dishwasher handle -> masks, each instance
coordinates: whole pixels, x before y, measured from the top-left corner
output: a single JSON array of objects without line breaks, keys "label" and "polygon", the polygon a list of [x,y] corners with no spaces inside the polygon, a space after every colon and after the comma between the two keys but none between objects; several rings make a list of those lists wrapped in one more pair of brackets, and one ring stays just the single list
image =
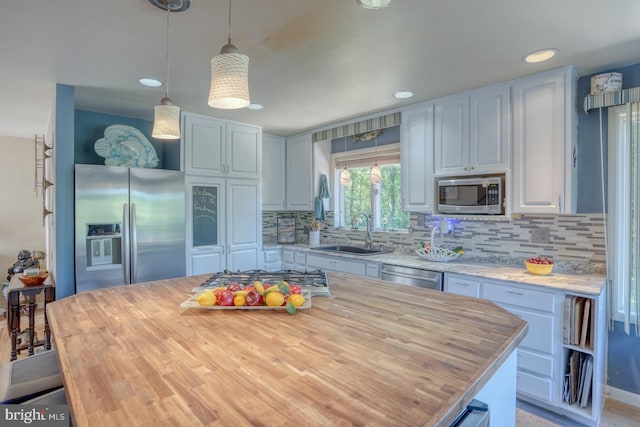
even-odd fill
[{"label": "dishwasher handle", "polygon": [[404,274],[397,272],[393,272],[383,271],[382,276],[383,280],[386,278],[399,277],[411,279],[414,279],[425,282],[437,284],[440,283],[440,274],[436,277],[422,276],[420,275]]}]

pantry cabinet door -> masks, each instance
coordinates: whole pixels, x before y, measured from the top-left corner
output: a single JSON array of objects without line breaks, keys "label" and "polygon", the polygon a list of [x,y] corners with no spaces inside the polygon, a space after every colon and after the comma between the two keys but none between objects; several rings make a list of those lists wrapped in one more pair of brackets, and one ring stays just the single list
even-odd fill
[{"label": "pantry cabinet door", "polygon": [[226,152],[225,148],[226,130],[224,121],[202,116],[191,114],[183,113],[183,122],[184,172],[188,175],[225,176],[225,160]]},{"label": "pantry cabinet door", "polygon": [[261,167],[262,132],[260,128],[252,126],[235,123],[227,123],[226,130],[226,148],[227,176],[235,178],[260,179]]}]

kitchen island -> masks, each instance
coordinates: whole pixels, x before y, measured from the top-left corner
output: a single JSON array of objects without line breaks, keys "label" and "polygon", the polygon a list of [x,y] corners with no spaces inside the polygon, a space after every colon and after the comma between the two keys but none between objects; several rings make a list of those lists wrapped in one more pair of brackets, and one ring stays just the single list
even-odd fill
[{"label": "kitchen island", "polygon": [[[514,352],[528,330],[526,322],[488,301],[368,279],[345,274],[328,273],[332,296],[312,298],[312,307],[289,316],[285,311],[183,309],[179,306],[208,275],[109,288],[82,293],[49,304],[47,309],[74,426],[152,425],[307,426],[348,425],[449,426],[459,412],[516,357]],[[505,371],[515,385],[515,362],[511,371]],[[516,420],[502,420],[503,425],[512,425]],[[515,396],[506,405],[515,407]]]}]

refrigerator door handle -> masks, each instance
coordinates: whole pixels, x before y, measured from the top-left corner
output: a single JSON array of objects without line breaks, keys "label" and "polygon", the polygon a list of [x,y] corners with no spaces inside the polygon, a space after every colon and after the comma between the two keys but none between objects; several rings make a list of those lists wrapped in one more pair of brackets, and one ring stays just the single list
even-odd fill
[{"label": "refrigerator door handle", "polygon": [[138,256],[137,247],[137,227],[136,208],[136,204],[132,202],[131,207],[131,228],[130,232],[131,240],[131,283],[137,283],[137,254]]},{"label": "refrigerator door handle", "polygon": [[129,232],[129,210],[128,205],[126,202],[123,206],[123,214],[122,218],[123,224],[122,242],[121,247],[122,245],[123,262],[124,266],[123,270],[124,274],[124,284],[130,284],[130,255],[129,238],[128,240]]}]

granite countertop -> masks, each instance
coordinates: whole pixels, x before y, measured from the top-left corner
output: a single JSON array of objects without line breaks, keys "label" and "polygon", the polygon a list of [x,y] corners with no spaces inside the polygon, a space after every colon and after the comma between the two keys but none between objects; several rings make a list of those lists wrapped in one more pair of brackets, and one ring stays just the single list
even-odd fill
[{"label": "granite countertop", "polygon": [[458,261],[446,262],[432,262],[424,260],[413,254],[398,252],[394,252],[376,255],[360,255],[344,253],[332,253],[311,248],[307,245],[300,244],[296,245],[265,245],[263,249],[289,248],[319,255],[329,255],[402,266],[443,272],[460,274],[491,279],[508,281],[594,295],[600,294],[606,282],[605,274],[586,273],[554,272],[546,276],[538,276],[528,273],[523,264],[521,268],[515,265],[503,264],[486,259],[463,256]]}]

